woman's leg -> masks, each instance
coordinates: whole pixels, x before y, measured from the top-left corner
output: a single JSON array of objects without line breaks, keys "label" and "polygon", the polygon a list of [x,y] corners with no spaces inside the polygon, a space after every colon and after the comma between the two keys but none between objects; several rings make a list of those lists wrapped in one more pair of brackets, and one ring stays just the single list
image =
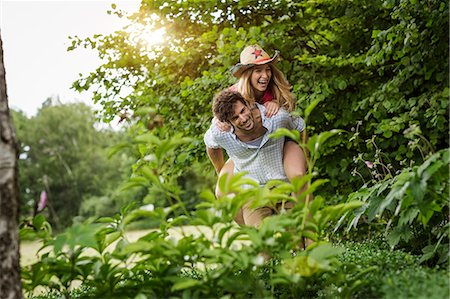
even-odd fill
[{"label": "woman's leg", "polygon": [[218,179],[215,190],[216,197],[220,197],[223,195],[220,190],[219,187],[219,182],[222,176],[226,174],[227,176],[227,180],[229,180],[233,174],[234,170],[234,163],[232,160],[228,160],[224,165],[220,171],[219,176],[218,174]]},{"label": "woman's leg", "polygon": [[250,226],[253,227],[258,228],[264,219],[274,214],[274,210],[272,208],[266,207],[254,208],[250,208],[250,203],[248,203],[243,206],[241,210],[242,214],[242,218],[246,226]]},{"label": "woman's leg", "polygon": [[[291,182],[293,178],[304,176],[307,172],[307,165],[306,158],[304,152],[297,143],[291,140],[287,140],[284,145],[283,156],[283,164],[286,175]],[[304,237],[300,245],[300,248],[305,248],[314,242],[313,241]],[[299,191],[300,194],[308,188],[308,187],[305,183]],[[311,198],[312,200],[312,193]]]},{"label": "woman's leg", "polygon": [[303,151],[297,143],[291,140],[287,140],[284,144],[283,157],[283,164],[286,175],[291,182],[293,178],[297,177],[301,177],[307,173],[307,166],[306,159],[305,155]]}]

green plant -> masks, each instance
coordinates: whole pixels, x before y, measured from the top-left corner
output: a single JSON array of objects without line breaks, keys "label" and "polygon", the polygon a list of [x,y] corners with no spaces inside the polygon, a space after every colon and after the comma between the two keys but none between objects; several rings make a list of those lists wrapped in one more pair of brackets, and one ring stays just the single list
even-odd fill
[{"label": "green plant", "polygon": [[[355,225],[365,217],[387,227],[390,242],[414,252],[426,251],[422,259],[432,264],[445,260],[448,240],[448,210],[442,195],[448,193],[448,178],[444,167],[448,160],[438,158],[420,166],[413,166],[430,152],[439,151],[433,157],[446,157],[440,150],[448,147],[448,3],[441,1],[396,0],[392,1],[259,1],[251,4],[247,1],[142,1],[139,14],[132,15],[133,26],[109,35],[100,35],[84,40],[74,37],[72,47],[94,48],[106,62],[96,70],[73,83],[77,90],[94,90],[94,102],[101,104],[104,118],[111,120],[117,115],[132,123],[129,140],[120,146],[132,148],[136,161],[133,176],[126,186],[143,188],[147,194],[137,199],[154,206],[148,210],[126,208],[113,216],[75,226],[45,244],[53,250],[36,263],[24,269],[24,285],[30,292],[39,285],[52,289],[62,296],[71,296],[70,286],[81,279],[87,297],[141,298],[164,297],[202,298],[206,297],[277,298],[326,296],[337,297],[399,295],[395,287],[407,288],[405,277],[424,278],[428,289],[442,285],[442,274],[420,267],[425,275],[410,276],[418,262],[408,254],[400,257],[411,261],[409,269],[389,276],[401,275],[398,283],[380,278],[384,268],[393,269],[400,264],[394,251],[375,252],[368,257],[361,248],[357,260],[339,259],[338,250],[326,242],[335,221],[345,212],[352,220],[348,224]],[[238,176],[222,187],[237,194],[216,201],[211,191],[191,193],[198,205],[191,211],[184,203],[181,174],[192,164],[206,165],[202,136],[211,119],[210,105],[213,93],[234,83],[228,71],[245,45],[258,42],[266,49],[280,50],[284,59],[278,64],[293,86],[297,99],[298,113],[308,119],[308,133],[313,136],[305,146],[314,154],[308,175],[290,184],[275,181],[265,188],[243,190],[239,187],[250,182]],[[267,219],[259,230],[233,226],[231,221],[237,210],[249,199],[256,205],[266,205],[278,201],[294,201],[298,204],[291,212]],[[375,162],[378,168],[387,161],[401,173],[383,174],[373,182],[374,186],[365,186],[350,196],[350,202],[341,204],[338,200],[358,189],[359,179],[351,176],[352,158],[361,153],[362,160]],[[167,26],[167,41],[156,48],[142,48],[139,42],[139,31]],[[124,232],[127,227],[146,219],[159,224],[159,229],[151,231],[136,241],[127,239]],[[300,252],[297,245],[303,236],[317,241],[315,246]],[[326,131],[334,127],[350,132],[356,122],[358,128],[352,136]],[[290,194],[306,183],[309,187],[308,191],[296,197]],[[274,256],[270,263],[264,263],[263,252]],[[86,256],[83,247],[91,249],[95,254]],[[335,205],[329,205],[330,194],[337,199]],[[378,151],[385,153],[382,160],[376,160]],[[354,212],[360,201],[367,203]],[[321,145],[327,139],[317,154],[315,144]],[[309,196],[314,190],[315,200],[311,202]],[[121,96],[126,89],[132,90],[125,96]],[[315,106],[317,113],[310,113]]]},{"label": "green plant", "polygon": [[[273,297],[277,294],[288,297],[308,296],[318,291],[314,284],[326,277],[326,273],[339,273],[341,266],[337,259],[340,249],[326,242],[327,232],[343,213],[358,207],[363,203],[357,201],[332,206],[324,205],[324,200],[319,196],[313,201],[304,200],[325,181],[313,182],[300,196],[295,191],[312,178],[312,173],[292,182],[273,181],[263,187],[243,188],[256,183],[239,173],[228,180],[222,179],[220,183],[222,189],[229,195],[217,200],[210,190],[202,192],[202,200],[191,213],[187,211],[177,192],[176,180],[167,180],[158,170],[172,158],[177,146],[183,146],[187,140],[178,137],[170,140],[161,140],[153,135],[145,135],[137,138],[143,157],[147,156],[150,149],[154,154],[154,159],[144,159],[138,163],[133,177],[125,186],[144,186],[174,200],[163,206],[155,205],[142,209],[132,205],[125,207],[113,217],[104,217],[94,221],[72,226],[64,232],[45,242],[44,247],[52,250],[43,254],[37,263],[23,269],[24,288],[31,292],[38,286],[44,286],[68,297],[71,293],[71,286],[78,281],[90,293],[85,296],[94,298],[103,297],[125,298],[134,297],[183,297],[196,298],[229,296],[239,298]],[[231,222],[237,210],[250,201],[255,205],[270,205],[281,200],[298,202],[290,212],[265,219],[260,228],[238,227]],[[145,218],[159,223],[159,229],[150,231],[136,241],[127,239],[125,233],[126,227]],[[313,157],[317,157],[320,142],[325,141],[327,134],[318,137],[312,136],[310,146],[316,146]],[[304,237],[317,241],[305,250],[298,248]],[[270,263],[265,262],[266,256],[273,257]],[[185,273],[198,273],[194,276],[189,276]]]},{"label": "green plant", "polygon": [[19,237],[21,241],[25,240],[44,239],[49,239],[52,235],[52,228],[50,224],[47,220],[43,214],[38,214],[32,218],[30,217],[22,220],[19,226]]},{"label": "green plant", "polygon": [[394,177],[386,179],[370,187],[366,186],[348,196],[349,200],[361,200],[367,203],[353,213],[348,213],[348,229],[356,227],[362,215],[367,215],[367,221],[371,222],[376,219],[385,220],[387,239],[392,247],[400,245],[416,253],[422,251],[421,263],[430,259],[434,263],[442,263],[448,261],[448,246],[449,242],[448,221],[449,208],[447,199],[449,191],[449,175],[448,171],[449,155],[449,150],[445,149],[433,154],[421,165],[403,169],[399,174]]},{"label": "green plant", "polygon": [[[43,105],[36,115],[28,118],[20,112],[13,112],[16,129],[21,149],[19,161],[19,183],[21,194],[21,217],[26,218],[39,212],[45,214],[55,231],[60,231],[71,224],[73,217],[79,215],[79,210],[85,200],[91,197],[99,197],[111,193],[115,186],[129,175],[129,168],[133,162],[125,153],[107,160],[107,149],[123,138],[123,133],[105,129],[97,129],[97,121],[93,109],[85,104],[62,104],[54,99],[49,98]],[[44,192],[46,195],[42,207],[38,200]]]},{"label": "green plant", "polygon": [[[205,152],[201,137],[210,124],[211,116],[210,104],[215,93],[236,82],[228,71],[239,59],[239,53],[248,44],[258,43],[269,51],[279,50],[283,59],[277,64],[292,84],[297,104],[297,112],[302,116],[311,103],[315,103],[318,112],[310,116],[307,125],[309,134],[314,135],[335,128],[349,131],[359,123],[358,135],[350,140],[346,134],[336,136],[322,149],[321,158],[316,164],[320,178],[331,180],[317,192],[325,196],[338,194],[345,195],[359,188],[359,179],[351,175],[353,157],[363,152],[372,158],[377,152],[369,141],[375,134],[378,146],[387,156],[383,157],[395,170],[421,159],[420,151],[413,150],[412,142],[424,146],[418,134],[412,139],[403,132],[414,125],[428,140],[434,151],[448,147],[448,54],[448,3],[444,1],[412,1],[408,0],[376,1],[331,0],[327,1],[220,1],[171,1],[155,0],[142,2],[139,12],[129,17],[134,25],[109,35],[98,35],[84,39],[73,37],[71,49],[86,47],[96,50],[105,63],[96,70],[80,78],[73,86],[78,90],[93,90],[95,101],[103,106],[102,115],[109,120],[126,112],[142,118],[142,127],[150,127],[157,136],[164,139],[181,130],[194,140],[182,150],[183,157],[169,171],[181,171],[196,161],[205,162]],[[146,48],[139,41],[149,28],[166,30],[165,41],[156,47]],[[122,12],[113,9],[114,14],[125,17]],[[147,115],[139,115],[142,109],[148,111]],[[122,90],[132,90],[124,97]]]},{"label": "green plant", "polygon": [[[345,296],[346,286],[346,282],[356,279],[360,283],[354,282],[358,287],[352,291],[351,298],[446,298],[449,296],[448,281],[448,271],[444,268],[431,269],[427,267],[418,265],[419,261],[419,257],[399,250],[391,250],[386,242],[383,238],[376,238],[359,242],[347,241],[338,242],[339,246],[345,250],[338,256],[339,261],[346,265],[342,271],[349,277],[343,282],[325,286],[319,293],[319,298],[341,298]],[[359,275],[364,272],[363,276]]]}]

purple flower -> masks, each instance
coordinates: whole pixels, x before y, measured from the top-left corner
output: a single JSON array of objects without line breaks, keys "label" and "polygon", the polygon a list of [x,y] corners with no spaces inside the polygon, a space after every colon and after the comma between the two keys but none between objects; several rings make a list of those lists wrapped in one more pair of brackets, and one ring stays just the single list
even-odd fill
[{"label": "purple flower", "polygon": [[45,208],[47,200],[47,195],[46,191],[42,191],[40,195],[40,200],[39,200],[37,208],[37,212],[39,212],[43,210]]},{"label": "purple flower", "polygon": [[365,161],[366,166],[370,169],[372,169],[374,166],[373,162],[367,161]]}]

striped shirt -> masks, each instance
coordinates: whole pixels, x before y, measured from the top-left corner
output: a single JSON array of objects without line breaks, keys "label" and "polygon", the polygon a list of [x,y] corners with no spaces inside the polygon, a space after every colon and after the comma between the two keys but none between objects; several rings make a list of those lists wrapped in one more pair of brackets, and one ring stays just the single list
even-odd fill
[{"label": "striped shirt", "polygon": [[241,172],[247,172],[246,177],[252,178],[261,186],[274,179],[288,181],[283,166],[283,156],[284,138],[270,138],[267,136],[280,128],[286,128],[290,130],[298,130],[300,133],[306,127],[303,119],[299,117],[293,117],[285,110],[281,108],[276,115],[269,118],[264,116],[265,107],[259,104],[256,104],[261,114],[262,124],[267,130],[258,146],[243,142],[236,137],[233,128],[227,132],[222,131],[213,123],[204,136],[204,142],[208,148],[223,148],[235,165],[234,173]]}]

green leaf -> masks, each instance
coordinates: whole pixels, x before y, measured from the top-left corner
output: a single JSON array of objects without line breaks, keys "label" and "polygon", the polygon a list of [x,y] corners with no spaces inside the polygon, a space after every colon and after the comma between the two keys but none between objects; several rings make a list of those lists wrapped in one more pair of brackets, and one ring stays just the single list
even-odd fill
[{"label": "green leaf", "polygon": [[304,115],[305,121],[308,119],[311,114],[311,113],[314,109],[322,100],[321,98],[315,98],[306,108],[304,112]]},{"label": "green leaf", "polygon": [[154,135],[150,133],[146,134],[140,135],[134,138],[134,141],[137,143],[153,144],[158,145],[161,143],[161,140],[157,137]]},{"label": "green leaf", "polygon": [[300,132],[296,130],[291,130],[284,128],[279,128],[273,133],[269,134],[269,138],[273,138],[277,139],[280,138],[287,137],[297,142],[298,143],[300,143]]},{"label": "green leaf", "polygon": [[346,131],[338,129],[333,129],[333,130],[320,133],[319,135],[315,135],[309,138],[307,145],[309,151],[312,157],[314,157],[317,159],[320,155],[320,149],[323,144],[330,138],[335,135]]},{"label": "green leaf", "polygon": [[114,222],[114,218],[110,217],[102,217],[98,219],[97,218],[96,222],[101,223],[110,223]]},{"label": "green leaf", "polygon": [[381,215],[387,207],[393,203],[395,199],[400,199],[403,197],[410,186],[410,182],[409,181],[403,182],[399,180],[394,184],[394,185],[391,190],[388,194],[385,199],[382,200],[378,206],[376,211],[375,212],[376,214]]},{"label": "green leaf", "polygon": [[105,245],[106,247],[108,246],[117,240],[122,236],[122,232],[118,231],[117,231],[110,234],[106,235]]},{"label": "green leaf", "polygon": [[316,246],[310,251],[309,256],[320,262],[320,261],[328,259],[332,257],[334,257],[344,252],[345,251],[343,248],[331,245],[330,243],[321,243],[317,246]]},{"label": "green leaf", "polygon": [[116,154],[121,151],[127,148],[130,148],[130,144],[128,143],[122,143],[111,147],[107,154],[107,157],[110,159]]},{"label": "green leaf", "polygon": [[[158,180],[157,176],[153,171],[148,165],[145,165],[141,167],[140,170],[148,180],[154,181],[155,179]],[[143,180],[139,179],[135,180],[143,182]]]},{"label": "green leaf", "polygon": [[[299,195],[299,199],[305,198],[308,194],[314,193],[317,189],[317,188],[326,183],[330,180],[326,179],[317,179],[305,190]],[[297,190],[299,190],[298,188]]]},{"label": "green leaf", "polygon": [[319,225],[319,227],[324,228],[331,225],[330,221],[335,221],[342,215],[348,211],[356,209],[361,207],[364,206],[364,202],[360,201],[351,201],[351,202],[339,204],[331,206],[326,206],[323,210],[322,208],[321,212],[317,218],[317,221]]},{"label": "green leaf", "polygon": [[223,239],[226,233],[227,233],[228,231],[229,233],[232,228],[231,226],[226,226],[222,228],[219,231],[218,235],[218,239],[220,244],[223,244]]},{"label": "green leaf", "polygon": [[246,235],[244,231],[238,230],[238,231],[234,233],[230,236],[227,239],[226,247],[229,248],[237,238],[241,237]]},{"label": "green leaf", "polygon": [[65,245],[69,250],[74,251],[75,247],[79,247],[83,248],[85,247],[96,248],[97,242],[96,234],[98,229],[100,228],[100,224],[77,224],[67,229],[62,233],[57,236],[54,240],[54,245],[53,249],[56,254],[60,253]]},{"label": "green leaf", "polygon": [[378,197],[372,197],[369,202],[367,208],[368,221],[370,222],[378,216],[382,215],[380,214],[379,214],[381,210],[381,205],[385,199],[382,197],[376,196]]},{"label": "green leaf", "polygon": [[341,90],[343,90],[347,88],[347,82],[343,79],[338,79],[338,88]]},{"label": "green leaf", "polygon": [[198,280],[187,278],[182,278],[172,286],[171,291],[178,291],[202,285],[204,283],[200,280]]},{"label": "green leaf", "polygon": [[116,247],[115,251],[120,254],[123,255],[129,255],[133,253],[144,253],[149,251],[153,248],[158,245],[157,242],[151,242],[140,240],[137,241],[132,243],[125,244],[127,243],[121,244],[122,245]]},{"label": "green leaf", "polygon": [[411,238],[412,234],[411,230],[406,226],[398,226],[394,228],[393,228],[391,232],[388,233],[387,238],[389,244],[392,248],[396,246],[402,238],[404,241],[408,241]]},{"label": "green leaf", "polygon": [[358,223],[361,216],[366,212],[368,205],[369,204],[365,204],[360,207],[360,208],[355,210],[353,213],[353,219],[348,223],[347,232],[351,230],[352,228],[356,228],[357,224]]},{"label": "green leaf", "polygon": [[282,266],[283,270],[290,276],[297,275],[304,277],[311,277],[320,271],[321,267],[319,263],[314,259],[308,256],[298,256],[290,260],[286,260]]},{"label": "green leaf", "polygon": [[436,251],[436,246],[434,245],[428,245],[422,249],[423,254],[419,260],[419,263],[423,263],[423,262],[428,260],[432,258],[435,255]]},{"label": "green leaf", "polygon": [[322,196],[318,195],[317,195],[311,203],[310,206],[310,213],[313,215],[317,212],[322,205],[324,201],[324,198]]},{"label": "green leaf", "polygon": [[44,216],[41,214],[37,214],[33,219],[33,225],[36,230],[40,230],[42,227],[42,226],[46,220]]},{"label": "green leaf", "polygon": [[127,183],[123,184],[121,188],[123,190],[127,190],[136,187],[147,187],[149,186],[149,182],[146,178],[137,176],[129,179]]},{"label": "green leaf", "polygon": [[398,222],[398,225],[408,225],[412,223],[417,217],[420,211],[418,208],[415,207],[411,207],[407,209],[404,209],[400,215]]}]

